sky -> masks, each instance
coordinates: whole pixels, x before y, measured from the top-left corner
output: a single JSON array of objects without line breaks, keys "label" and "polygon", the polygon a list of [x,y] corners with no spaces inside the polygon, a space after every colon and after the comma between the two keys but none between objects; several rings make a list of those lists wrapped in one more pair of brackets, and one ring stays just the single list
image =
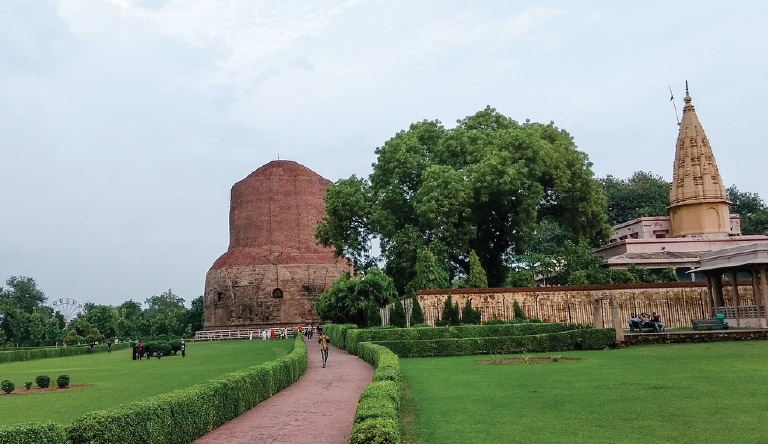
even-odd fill
[{"label": "sky", "polygon": [[115,305],[129,299],[140,301],[170,289],[188,302],[203,293],[206,271],[228,246],[229,188],[266,162],[279,158],[297,161],[330,180],[370,175],[375,148],[415,121],[439,119],[447,127],[489,105],[513,119],[552,123],[569,132],[589,157],[597,178],[610,174],[623,179],[642,169],[671,180],[677,125],[669,87],[681,112],[685,80],[689,81],[694,107],[712,146],[724,183],[768,198],[768,183],[764,179],[764,119],[761,105],[768,100],[768,61],[766,57],[768,2],[649,1],[372,1],[80,0],[54,1],[4,0],[0,2],[0,281],[12,276],[32,276],[50,300],[64,298]]}]

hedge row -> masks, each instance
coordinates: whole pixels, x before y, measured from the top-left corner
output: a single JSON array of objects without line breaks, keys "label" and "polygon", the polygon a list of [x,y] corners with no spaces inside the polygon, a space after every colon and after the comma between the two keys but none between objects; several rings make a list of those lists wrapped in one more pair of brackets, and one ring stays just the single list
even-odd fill
[{"label": "hedge row", "polygon": [[347,348],[346,343],[347,331],[354,330],[358,328],[355,324],[328,324],[323,326],[323,330],[329,337],[331,343],[340,348],[349,351],[351,351]]},{"label": "hedge row", "polygon": [[[14,350],[10,351],[0,351],[0,363],[4,363],[20,361],[27,361],[48,358],[54,358],[78,355],[87,354],[89,350],[89,346],[69,346],[67,347],[52,347]],[[130,347],[128,342],[124,342],[119,344],[113,344],[112,350],[118,350]],[[98,345],[94,347],[94,353],[107,351],[107,345]]]},{"label": "hedge row", "polygon": [[376,329],[358,329],[353,325],[349,329],[347,324],[338,326],[342,330],[344,345],[351,353],[357,354],[357,344],[364,342],[409,341],[474,338],[491,337],[525,336],[585,329],[592,327],[576,324],[552,323],[518,323],[516,324],[488,325],[467,325],[427,328],[398,328]]},{"label": "hedge row", "polygon": [[[301,336],[297,334],[293,351],[284,357],[232,373],[194,386],[108,409],[87,413],[66,427],[55,424],[23,424],[0,429],[0,442],[10,442],[16,444],[44,443],[49,444],[119,443],[123,444],[166,443],[186,444],[229,421],[296,381],[307,369],[307,352]],[[14,436],[15,441],[4,441],[4,436]]]},{"label": "hedge row", "polygon": [[373,381],[363,391],[358,401],[350,442],[354,444],[370,443],[391,444],[400,443],[400,430],[398,414],[400,406],[400,388],[401,376],[399,362],[399,358],[386,347],[369,343],[360,343],[358,347],[359,355],[362,359],[376,367]]},{"label": "hedge row", "polygon": [[611,329],[598,329],[590,328],[562,332],[523,336],[486,337],[470,338],[457,338],[426,340],[376,341],[375,344],[383,346],[389,349],[398,356],[407,357],[452,356],[486,354],[504,354],[526,352],[543,352],[577,350],[595,350],[607,348],[613,346],[615,342],[615,331]]}]

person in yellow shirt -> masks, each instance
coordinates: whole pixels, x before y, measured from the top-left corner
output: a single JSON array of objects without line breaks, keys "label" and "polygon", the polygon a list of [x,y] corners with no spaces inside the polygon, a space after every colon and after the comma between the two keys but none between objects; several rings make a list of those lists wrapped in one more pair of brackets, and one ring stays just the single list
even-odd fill
[{"label": "person in yellow shirt", "polygon": [[326,363],[328,356],[329,345],[330,341],[328,335],[323,331],[321,327],[317,328],[319,334],[318,339],[318,343],[320,344],[322,360],[322,367],[324,368],[326,367]]}]

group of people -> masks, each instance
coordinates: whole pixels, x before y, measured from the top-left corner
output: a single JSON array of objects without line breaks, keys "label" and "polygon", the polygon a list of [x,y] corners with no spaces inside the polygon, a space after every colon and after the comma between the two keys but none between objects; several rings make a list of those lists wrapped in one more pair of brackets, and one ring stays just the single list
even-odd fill
[{"label": "group of people", "polygon": [[[131,340],[132,356],[133,361],[142,360],[145,354],[148,360],[153,356],[158,359],[161,359],[163,355],[160,351],[156,351],[153,355],[150,347],[144,345],[139,338],[138,340],[132,341]],[[183,358],[185,358],[186,354],[186,346],[185,341],[182,337],[181,344],[179,349]],[[111,352],[111,345],[109,348]]]},{"label": "group of people", "polygon": [[261,340],[282,339],[286,339],[289,334],[289,330],[286,328],[271,328],[267,329],[260,330],[260,336]]},{"label": "group of people", "polygon": [[642,331],[642,328],[653,328],[655,332],[661,332],[665,331],[665,324],[661,322],[658,314],[654,312],[650,315],[644,312],[639,315],[632,313],[629,319],[629,326],[631,331],[636,329]]},{"label": "group of people", "polygon": [[313,337],[313,331],[314,329],[312,325],[311,324],[303,328],[303,333],[305,338],[310,339],[314,338]]}]

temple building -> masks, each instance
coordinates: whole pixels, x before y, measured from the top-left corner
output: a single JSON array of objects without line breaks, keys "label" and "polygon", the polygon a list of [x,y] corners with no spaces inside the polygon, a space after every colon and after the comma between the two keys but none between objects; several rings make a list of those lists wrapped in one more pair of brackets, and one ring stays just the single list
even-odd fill
[{"label": "temple building", "polygon": [[605,264],[611,268],[624,268],[632,264],[644,268],[675,268],[681,279],[704,278],[686,272],[701,265],[700,257],[701,253],[752,244],[768,242],[768,237],[757,235],[741,235],[739,215],[729,213],[729,204],[712,149],[695,111],[686,83],[685,103],[677,140],[670,194],[669,216],[643,217],[617,225],[607,245],[598,248],[594,252],[605,257]]},{"label": "temple building", "polygon": [[315,229],[326,213],[324,200],[330,181],[294,161],[278,160],[262,166],[232,187],[229,218],[230,238],[228,250],[214,262],[206,276],[204,299],[204,330],[239,329],[304,325],[319,321],[313,310],[314,300],[342,274],[353,270],[351,264],[343,258],[335,258],[331,249],[318,245],[315,239]]}]

